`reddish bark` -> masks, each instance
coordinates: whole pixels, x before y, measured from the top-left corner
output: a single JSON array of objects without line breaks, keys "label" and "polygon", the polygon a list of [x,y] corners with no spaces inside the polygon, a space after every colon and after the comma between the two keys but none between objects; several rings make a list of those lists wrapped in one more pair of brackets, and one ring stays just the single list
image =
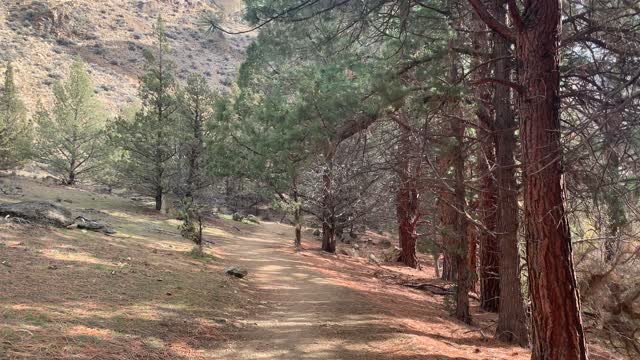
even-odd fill
[{"label": "reddish bark", "polygon": [[[487,105],[491,102],[491,94],[490,85],[475,85],[477,128],[477,135],[479,143],[479,149],[477,157],[477,167],[480,178],[480,190],[478,214],[485,227],[479,234],[480,252],[480,265],[479,269],[480,281],[480,307],[486,311],[497,312],[500,298],[499,261],[499,249],[495,231],[496,223],[497,189],[494,176],[495,160],[494,152],[493,123],[492,113]],[[472,44],[476,54],[482,53],[483,49],[489,48],[485,23],[475,15],[472,22],[474,29],[472,40]],[[489,66],[483,56],[475,55],[471,66],[475,69],[474,80],[488,78],[491,72]]]},{"label": "reddish bark", "polygon": [[415,151],[415,145],[411,139],[411,129],[408,124],[402,113],[398,114],[397,122],[400,126],[401,135],[398,155],[400,167],[398,174],[399,181],[397,193],[396,206],[399,235],[399,242],[401,250],[399,261],[412,268],[419,268],[419,263],[416,253],[417,237],[418,239],[417,226],[420,216],[419,209],[419,195],[416,182],[420,174],[420,170],[419,157],[412,156],[412,151]]},{"label": "reddish bark", "polygon": [[532,359],[588,359],[580,311],[580,304],[573,265],[570,232],[564,208],[562,180],[562,150],[560,140],[560,97],[559,50],[561,27],[561,9],[559,0],[527,1],[522,26],[518,27],[516,35],[516,53],[519,66],[519,78],[522,88],[518,101],[523,154],[525,187],[524,196],[524,218],[525,222],[530,295],[532,312]]},{"label": "reddish bark", "polygon": [[335,236],[336,224],[334,203],[332,186],[333,184],[333,164],[335,152],[335,146],[329,142],[326,147],[325,156],[325,164],[326,164],[323,175],[322,209],[322,250],[331,253],[335,253],[336,249],[336,241]]},{"label": "reddish bark", "polygon": [[[528,346],[528,333],[521,289],[520,268],[520,256],[518,246],[518,208],[514,153],[516,145],[515,131],[516,125],[511,106],[511,92],[509,87],[497,83],[494,88],[493,106],[495,113],[494,129],[495,133],[496,161],[496,182],[498,191],[496,233],[500,254],[500,296],[498,320],[496,335],[500,340],[524,346]],[[509,44],[503,37],[494,34],[494,58],[498,59],[494,64],[494,77],[509,81],[511,80],[508,56],[510,55]],[[503,3],[495,2],[494,11],[496,18],[503,23],[506,19],[506,11]]]}]

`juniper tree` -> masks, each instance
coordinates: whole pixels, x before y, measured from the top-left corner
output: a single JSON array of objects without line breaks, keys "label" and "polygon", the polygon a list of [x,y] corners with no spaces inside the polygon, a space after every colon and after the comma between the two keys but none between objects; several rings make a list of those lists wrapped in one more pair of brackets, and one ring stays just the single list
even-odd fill
[{"label": "juniper tree", "polygon": [[174,115],[177,109],[176,94],[176,82],[174,76],[175,65],[169,58],[169,47],[162,18],[158,17],[154,30],[156,41],[153,49],[145,52],[145,61],[144,73],[140,78],[141,85],[139,90],[142,106],[131,121],[120,117],[113,124],[110,134],[112,142],[123,151],[118,168],[126,182],[143,193],[154,197],[156,210],[162,210],[163,196],[168,189],[168,183],[171,176],[170,160],[174,158],[176,152]]},{"label": "juniper tree", "polygon": [[15,167],[25,160],[28,156],[30,144],[30,125],[27,120],[26,109],[19,96],[14,77],[14,70],[12,64],[8,61],[5,73],[4,86],[0,95],[0,170],[6,170]]},{"label": "juniper tree", "polygon": [[54,174],[61,176],[64,182],[69,185],[75,184],[79,176],[97,169],[100,165],[107,150],[104,144],[104,126],[105,114],[102,105],[95,96],[93,84],[82,62],[76,60],[69,69],[69,75],[66,81],[56,84],[53,89],[54,101],[54,107],[49,111],[41,107],[36,113],[35,120],[38,126],[35,147],[35,158],[40,162],[46,165],[47,169]]}]

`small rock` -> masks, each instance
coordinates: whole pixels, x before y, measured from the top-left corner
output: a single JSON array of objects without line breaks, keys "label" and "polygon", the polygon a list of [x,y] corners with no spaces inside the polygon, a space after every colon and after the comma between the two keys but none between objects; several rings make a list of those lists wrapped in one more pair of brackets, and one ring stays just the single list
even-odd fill
[{"label": "small rock", "polygon": [[250,222],[257,224],[260,224],[260,220],[254,215],[248,215],[245,219]]},{"label": "small rock", "polygon": [[358,253],[357,250],[350,248],[341,248],[340,251],[341,254],[352,257],[358,257]]},{"label": "small rock", "polygon": [[242,215],[236,212],[237,213],[233,213],[232,218],[235,221],[240,222],[245,218]]},{"label": "small rock", "polygon": [[373,254],[369,254],[368,259],[369,262],[378,265],[380,265],[380,260]]},{"label": "small rock", "polygon": [[232,266],[224,269],[224,271],[226,274],[234,276],[238,278],[243,278],[247,276],[249,272],[245,269],[237,266]]},{"label": "small rock", "polygon": [[383,258],[385,262],[393,262],[398,261],[399,258],[401,253],[401,249],[397,247],[392,247],[383,251]]},{"label": "small rock", "polygon": [[55,265],[49,265],[48,268],[50,270],[56,270],[59,268]]}]

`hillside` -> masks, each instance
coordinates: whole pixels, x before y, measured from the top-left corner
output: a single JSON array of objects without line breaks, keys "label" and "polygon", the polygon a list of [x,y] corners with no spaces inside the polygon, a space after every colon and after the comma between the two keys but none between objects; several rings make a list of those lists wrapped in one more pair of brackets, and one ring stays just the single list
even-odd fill
[{"label": "hillside", "polygon": [[238,0],[211,1],[201,0],[117,0],[101,1],[79,0],[8,0],[0,2],[0,61],[12,60],[15,64],[20,90],[29,109],[33,109],[36,102],[41,99],[46,103],[50,101],[50,88],[56,81],[64,77],[69,65],[75,57],[80,57],[88,64],[98,95],[112,110],[116,110],[135,100],[137,83],[137,76],[141,73],[143,64],[143,49],[153,43],[152,28],[158,15],[162,15],[165,21],[173,55],[178,67],[177,76],[183,81],[190,72],[203,73],[214,87],[224,91],[235,78],[237,69],[243,58],[244,50],[251,40],[251,35],[225,37],[220,33],[208,33],[200,23],[201,16],[206,12],[214,12],[224,19],[226,26],[232,28],[240,26],[242,1]]}]

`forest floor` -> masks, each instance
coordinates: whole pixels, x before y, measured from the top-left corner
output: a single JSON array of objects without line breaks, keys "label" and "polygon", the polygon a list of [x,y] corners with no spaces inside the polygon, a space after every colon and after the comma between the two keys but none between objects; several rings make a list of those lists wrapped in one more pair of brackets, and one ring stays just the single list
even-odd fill
[{"label": "forest floor", "polygon": [[[0,179],[4,189],[16,189],[15,193],[0,196],[0,201],[45,200],[56,201],[72,210],[110,223],[119,232],[113,236],[77,230],[63,230],[33,225],[0,224],[0,359],[402,359],[526,359],[530,356],[527,350],[502,344],[492,339],[492,327],[496,315],[481,312],[474,303],[474,325],[467,326],[449,317],[444,297],[399,285],[404,280],[424,281],[444,285],[434,278],[432,269],[412,270],[391,264],[374,265],[361,258],[325,254],[317,250],[320,244],[311,237],[305,240],[303,252],[294,252],[291,245],[292,227],[276,223],[244,224],[221,219],[210,221],[205,237],[216,244],[208,247],[206,257],[193,257],[190,243],[180,238],[177,221],[154,212],[148,204],[115,195],[101,194],[14,177]],[[241,265],[250,271],[244,280],[223,275],[224,266]]]}]

